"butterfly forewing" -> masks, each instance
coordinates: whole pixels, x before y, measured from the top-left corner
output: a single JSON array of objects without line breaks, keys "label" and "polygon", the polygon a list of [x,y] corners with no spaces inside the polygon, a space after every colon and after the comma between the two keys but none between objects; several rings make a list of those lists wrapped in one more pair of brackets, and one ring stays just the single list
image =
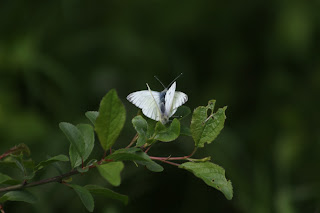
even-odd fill
[{"label": "butterfly forewing", "polygon": [[156,102],[156,100],[160,100],[160,94],[159,92],[144,90],[142,91],[140,91],[132,93],[127,96],[127,100],[129,101],[141,109],[144,115],[154,120],[160,121],[160,116],[158,108],[159,108],[159,103]]},{"label": "butterfly forewing", "polygon": [[176,88],[176,82],[174,82],[171,87],[170,87],[166,93],[165,98],[165,111],[167,114],[168,116],[171,113],[173,104],[174,96]]},{"label": "butterfly forewing", "polygon": [[169,115],[170,118],[177,110],[178,108],[179,107],[184,104],[188,100],[188,96],[184,93],[179,91],[176,91],[174,95],[172,106],[172,110],[170,114]]}]

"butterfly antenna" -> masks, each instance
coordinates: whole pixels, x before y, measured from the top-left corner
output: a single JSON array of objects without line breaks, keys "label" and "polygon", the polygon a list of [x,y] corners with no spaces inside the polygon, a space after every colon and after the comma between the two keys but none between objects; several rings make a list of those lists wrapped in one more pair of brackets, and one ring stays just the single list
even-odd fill
[{"label": "butterfly antenna", "polygon": [[184,74],[182,73],[178,75],[168,86],[168,88],[182,75]]},{"label": "butterfly antenna", "polygon": [[157,76],[154,76],[160,83],[164,88],[165,90],[166,88],[164,85]]}]

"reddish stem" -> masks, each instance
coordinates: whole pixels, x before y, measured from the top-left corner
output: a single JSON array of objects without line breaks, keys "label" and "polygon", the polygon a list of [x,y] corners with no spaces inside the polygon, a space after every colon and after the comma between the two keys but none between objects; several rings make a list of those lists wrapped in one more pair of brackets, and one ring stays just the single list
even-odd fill
[{"label": "reddish stem", "polygon": [[191,154],[187,156],[179,157],[158,157],[150,156],[150,159],[163,161],[170,160],[184,160],[191,157],[192,156],[193,156],[197,149],[195,148]]},{"label": "reddish stem", "polygon": [[174,163],[169,161],[161,160],[162,162],[172,165],[179,167],[180,165],[181,164]]}]

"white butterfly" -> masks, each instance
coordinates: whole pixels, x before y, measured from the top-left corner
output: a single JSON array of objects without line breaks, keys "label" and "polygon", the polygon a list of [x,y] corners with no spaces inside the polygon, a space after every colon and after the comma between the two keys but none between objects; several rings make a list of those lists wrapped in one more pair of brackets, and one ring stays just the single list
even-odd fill
[{"label": "white butterfly", "polygon": [[[182,92],[176,91],[176,82],[173,82],[169,89],[165,88],[162,92],[151,91],[151,90],[148,84],[146,83],[148,90],[144,90],[131,93],[127,96],[127,100],[129,101],[138,107],[141,108],[144,115],[154,120],[159,121],[164,124],[168,122],[170,117],[177,111],[178,107],[182,105],[188,100],[188,96]],[[163,85],[161,81],[159,82]]]}]

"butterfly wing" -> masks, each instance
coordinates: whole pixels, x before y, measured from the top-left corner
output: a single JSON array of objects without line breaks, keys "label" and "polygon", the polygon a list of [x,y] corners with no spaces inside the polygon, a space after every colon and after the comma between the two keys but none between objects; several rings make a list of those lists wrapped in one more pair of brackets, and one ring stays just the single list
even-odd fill
[{"label": "butterfly wing", "polygon": [[[160,93],[155,91],[148,90],[144,90],[142,91],[134,92],[130,94],[127,96],[127,100],[134,104],[135,105],[139,108],[142,109],[143,114],[148,117],[154,120],[158,121],[160,120],[159,103],[155,100],[160,100]],[[148,89],[150,89],[149,86]]]},{"label": "butterfly wing", "polygon": [[173,104],[174,96],[176,88],[176,82],[174,82],[171,87],[170,87],[166,93],[165,98],[165,112],[168,116],[171,113]]},{"label": "butterfly wing", "polygon": [[173,100],[171,113],[169,115],[170,118],[177,110],[178,108],[179,107],[184,104],[184,103],[188,101],[188,96],[184,93],[179,91],[175,91]]}]

